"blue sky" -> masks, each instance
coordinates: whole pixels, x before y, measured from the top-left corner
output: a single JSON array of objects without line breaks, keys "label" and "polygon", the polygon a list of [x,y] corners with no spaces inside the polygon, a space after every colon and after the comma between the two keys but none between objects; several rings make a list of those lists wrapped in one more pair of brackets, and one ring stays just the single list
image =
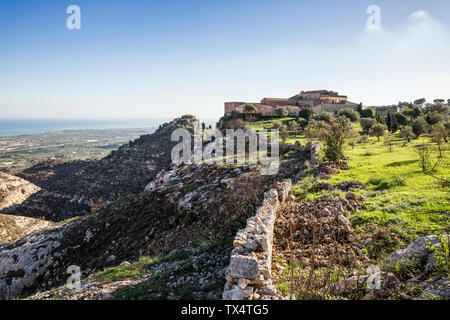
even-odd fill
[{"label": "blue sky", "polygon": [[[348,95],[351,101],[372,105],[385,104],[418,98],[450,98],[450,40],[450,1],[387,0],[298,1],[231,1],[206,1],[70,0],[24,0],[8,1],[0,0],[0,117],[87,118],[132,118],[173,117],[189,112],[205,118],[218,117],[223,113],[223,101],[258,101],[263,97],[288,97],[302,90],[329,89]],[[67,30],[66,25],[66,8],[73,3],[81,8],[81,30]],[[381,8],[381,30],[366,31],[367,7],[373,3]]]}]

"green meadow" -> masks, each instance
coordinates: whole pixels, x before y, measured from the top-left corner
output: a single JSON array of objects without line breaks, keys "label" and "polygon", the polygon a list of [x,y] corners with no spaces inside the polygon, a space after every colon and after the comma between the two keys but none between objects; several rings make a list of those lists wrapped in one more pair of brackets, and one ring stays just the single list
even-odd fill
[{"label": "green meadow", "polygon": [[[450,198],[449,187],[441,179],[450,177],[450,161],[448,145],[444,145],[440,164],[432,174],[423,173],[419,164],[419,158],[415,146],[422,144],[430,144],[435,151],[432,157],[432,162],[436,161],[438,156],[437,148],[426,135],[412,140],[408,143],[397,134],[392,136],[391,146],[387,145],[383,138],[369,137],[365,139],[356,138],[356,142],[353,147],[347,145],[344,153],[347,158],[347,168],[327,180],[322,179],[313,182],[306,177],[304,181],[300,181],[294,188],[294,194],[303,194],[303,198],[298,196],[297,201],[309,201],[320,198],[337,197],[343,197],[346,192],[334,191],[324,191],[314,192],[311,187],[316,182],[325,181],[334,185],[346,180],[357,180],[363,182],[367,187],[353,192],[368,198],[362,210],[355,212],[349,217],[357,233],[373,232],[379,230],[389,230],[390,234],[397,236],[397,245],[405,244],[420,236],[430,234],[448,232],[450,224]],[[285,118],[272,121],[263,121],[248,123],[254,129],[270,129],[275,121],[285,126],[292,118]],[[285,142],[294,143],[297,139],[303,144],[309,140],[302,135],[290,132],[289,138]],[[362,138],[362,131],[359,124],[354,122],[353,126]]]}]

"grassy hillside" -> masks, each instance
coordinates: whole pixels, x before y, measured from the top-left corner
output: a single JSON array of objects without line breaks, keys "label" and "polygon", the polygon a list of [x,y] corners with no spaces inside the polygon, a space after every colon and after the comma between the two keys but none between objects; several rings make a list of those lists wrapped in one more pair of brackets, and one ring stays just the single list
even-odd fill
[{"label": "grassy hillside", "polygon": [[[321,179],[320,181],[336,184],[346,180],[359,180],[368,186],[355,192],[366,197],[368,201],[364,204],[363,209],[355,212],[350,218],[356,230],[359,234],[375,232],[383,229],[388,229],[390,236],[386,237],[385,241],[387,252],[413,241],[418,236],[442,232],[450,227],[450,195],[448,187],[436,178],[448,178],[450,174],[450,161],[448,145],[445,146],[441,164],[433,175],[423,173],[419,165],[419,158],[415,150],[417,145],[431,143],[429,137],[423,136],[408,143],[397,135],[393,137],[391,148],[383,140],[379,141],[374,137],[370,137],[366,140],[357,138],[354,147],[347,146],[345,152],[347,159],[347,167],[338,174],[332,176],[330,180]],[[314,191],[307,178],[295,185],[295,190],[298,200],[309,201],[320,198],[337,197],[342,197],[345,192],[324,190],[320,191]],[[255,130],[272,128],[275,121],[285,125],[291,118],[272,121],[261,121],[248,124]],[[308,140],[305,136],[291,131],[287,142],[293,143],[298,139],[303,145]],[[362,131],[359,124],[353,124],[354,129],[362,136]]]}]

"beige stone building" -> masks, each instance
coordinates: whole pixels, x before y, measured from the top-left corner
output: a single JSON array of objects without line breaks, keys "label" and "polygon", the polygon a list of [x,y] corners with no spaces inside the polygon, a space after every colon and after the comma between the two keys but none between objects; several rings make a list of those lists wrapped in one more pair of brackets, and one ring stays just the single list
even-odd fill
[{"label": "beige stone building", "polygon": [[[259,103],[243,102],[225,102],[225,115],[229,116],[236,113],[245,115],[245,118],[250,119],[256,118],[259,116],[276,116],[278,107],[285,107],[290,115],[298,115],[298,112],[303,108],[309,107],[314,109],[318,113],[326,111],[334,113],[346,108],[356,109],[359,104],[348,101],[347,96],[339,95],[338,92],[325,90],[316,90],[312,91],[303,91],[289,98],[263,98]],[[248,106],[252,104],[255,108]]]}]

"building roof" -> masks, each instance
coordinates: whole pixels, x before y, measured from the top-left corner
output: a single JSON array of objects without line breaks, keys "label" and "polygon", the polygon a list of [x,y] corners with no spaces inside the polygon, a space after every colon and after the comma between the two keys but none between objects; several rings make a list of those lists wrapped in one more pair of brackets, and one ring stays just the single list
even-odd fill
[{"label": "building roof", "polygon": [[288,99],[286,98],[263,98],[261,101],[261,103],[277,103],[281,102],[283,103],[288,102]]}]

